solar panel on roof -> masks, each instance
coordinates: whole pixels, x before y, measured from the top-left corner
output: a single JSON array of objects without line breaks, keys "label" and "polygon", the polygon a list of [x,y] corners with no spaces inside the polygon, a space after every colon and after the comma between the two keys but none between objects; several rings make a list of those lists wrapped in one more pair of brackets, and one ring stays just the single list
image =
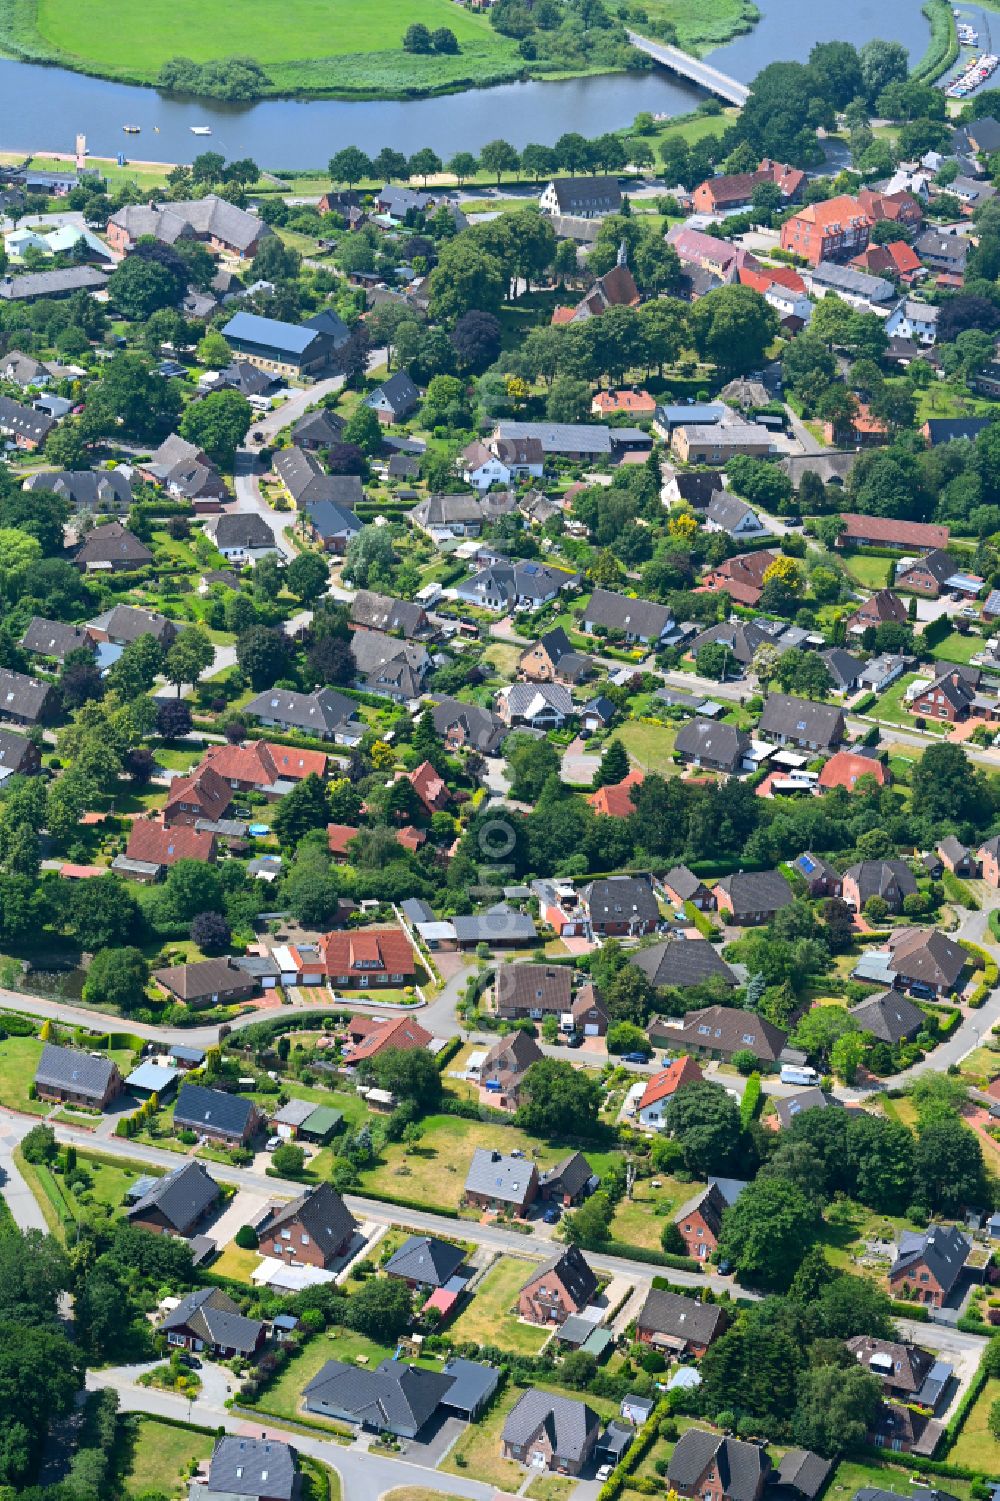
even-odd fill
[{"label": "solar panel on roof", "polygon": [[804,853],[799,860],[799,864],[803,871],[809,874],[815,869],[815,865],[811,858]]}]

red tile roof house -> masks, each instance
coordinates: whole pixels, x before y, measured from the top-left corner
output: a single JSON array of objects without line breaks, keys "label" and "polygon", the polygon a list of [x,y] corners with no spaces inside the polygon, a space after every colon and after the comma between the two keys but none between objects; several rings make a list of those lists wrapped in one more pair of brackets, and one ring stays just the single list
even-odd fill
[{"label": "red tile roof house", "polygon": [[359,1227],[340,1196],[329,1183],[322,1183],[306,1191],[296,1199],[280,1208],[260,1232],[260,1251],[262,1255],[277,1258],[292,1266],[303,1265],[325,1268],[347,1253]]},{"label": "red tile roof house", "polygon": [[700,213],[715,214],[750,204],[755,187],[764,184],[777,184],[786,203],[790,202],[800,191],[805,180],[805,173],[787,164],[776,163],[765,158],[755,172],[721,175],[708,179],[696,186],[692,193],[693,208]]},{"label": "red tile roof house", "polygon": [[[165,828],[159,821],[151,819],[138,819],[132,825],[124,859],[118,857],[113,865],[134,880],[153,881],[161,879],[167,869],[182,859],[196,860],[202,863],[212,863],[216,857],[216,841],[213,833],[199,832],[189,825],[178,825],[173,828]],[[151,867],[148,871],[129,869],[125,862]]]},{"label": "red tile roof house", "polygon": [[841,518],[845,525],[837,540],[837,547],[871,545],[930,550],[947,547],[950,533],[947,526],[850,513],[842,513]]},{"label": "red tile roof house", "polygon": [[627,390],[609,391],[598,391],[593,399],[591,409],[592,416],[604,416],[622,412],[636,416],[652,418],[656,408],[656,400],[645,391]]},{"label": "red tile roof house", "polygon": [[413,947],[400,928],[331,931],[320,940],[320,949],[327,976],[332,984],[339,986],[365,988],[408,985],[415,981],[416,963]]},{"label": "red tile roof house", "polygon": [[200,766],[209,767],[235,790],[246,791],[256,790],[265,791],[273,800],[283,795],[282,782],[298,782],[313,774],[325,778],[328,758],[325,753],[301,750],[262,741],[255,741],[240,745],[221,745],[209,747]]},{"label": "red tile roof house", "polygon": [[598,1290],[598,1280],[579,1247],[570,1246],[555,1255],[543,1265],[533,1270],[520,1288],[518,1296],[518,1314],[523,1320],[540,1325],[561,1325],[568,1317],[578,1314],[591,1303]]},{"label": "red tile roof house", "polygon": [[904,191],[883,193],[863,188],[858,192],[857,200],[860,207],[873,221],[888,220],[903,224],[918,225],[922,222],[923,214],[919,203],[913,196]]},{"label": "red tile roof house", "polygon": [[177,825],[194,825],[201,819],[215,822],[224,817],[232,801],[232,792],[224,780],[212,768],[202,766],[188,776],[172,780],[163,812],[163,822],[168,828]]},{"label": "red tile roof house", "polygon": [[733,556],[707,574],[702,582],[701,589],[712,592],[727,592],[733,602],[751,608],[758,604],[764,587],[763,575],[776,560],[777,556],[774,552],[764,550]]},{"label": "red tile roof house", "polygon": [[889,776],[882,761],[841,750],[835,753],[824,765],[819,775],[818,786],[826,791],[840,787],[852,792],[861,777],[870,777],[879,786],[885,786]]},{"label": "red tile roof house", "polygon": [[981,879],[994,889],[1000,889],[1000,838],[994,837],[985,842],[976,852],[976,856],[980,864]]},{"label": "red tile roof house", "polygon": [[620,783],[603,786],[596,791],[588,795],[586,799],[596,815],[625,818],[635,812],[635,804],[632,797],[632,790],[643,785],[644,773],[641,768],[634,768]]},{"label": "red tile roof house", "polygon": [[444,810],[452,800],[452,796],[444,780],[429,761],[425,761],[407,776],[414,791],[429,815]]},{"label": "red tile roof house", "polygon": [[869,626],[875,628],[884,623],[905,623],[907,619],[906,607],[897,595],[886,589],[877,591],[858,608],[845,622],[846,632],[851,635],[861,635]]},{"label": "red tile roof house", "polygon": [[840,195],[824,202],[808,205],[786,220],[781,227],[781,248],[801,256],[814,266],[825,260],[844,259],[866,249],[873,221],[856,200],[846,195]]},{"label": "red tile roof house", "polygon": [[348,844],[361,832],[359,828],[349,825],[331,823],[327,825],[328,848],[335,861],[340,862],[349,860]]},{"label": "red tile roof house", "polygon": [[364,1061],[371,1060],[387,1049],[395,1049],[404,1051],[425,1049],[432,1040],[432,1035],[410,1017],[402,1016],[381,1022],[376,1028],[372,1029],[364,1039],[351,1049],[345,1060],[351,1068]]},{"label": "red tile roof house", "polygon": [[865,252],[853,258],[851,264],[871,275],[899,280],[908,286],[927,273],[918,255],[906,241],[900,240],[881,246],[869,246]]},{"label": "red tile roof house", "polygon": [[666,1107],[680,1088],[687,1084],[702,1081],[704,1077],[701,1069],[692,1057],[685,1055],[672,1061],[667,1067],[650,1078],[638,1103],[637,1118],[641,1125],[649,1129],[663,1130]]}]

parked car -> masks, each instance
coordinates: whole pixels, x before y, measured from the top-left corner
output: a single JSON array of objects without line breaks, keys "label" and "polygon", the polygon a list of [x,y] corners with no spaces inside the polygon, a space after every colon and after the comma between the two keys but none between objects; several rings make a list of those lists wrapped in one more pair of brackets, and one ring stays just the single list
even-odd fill
[{"label": "parked car", "polygon": [[641,1065],[648,1064],[648,1055],[642,1052],[635,1051],[623,1054],[623,1062]]},{"label": "parked car", "polygon": [[281,1145],[281,1138],[277,1134],[268,1138],[266,1142],[266,1150],[269,1152],[273,1152],[277,1147]]},{"label": "parked car", "polygon": [[579,1049],[583,1044],[583,1038],[581,1034],[575,1032],[568,1035],[566,1039],[566,1046],[571,1049]]},{"label": "parked car", "polygon": [[552,1225],[558,1223],[561,1217],[561,1211],[557,1205],[552,1204],[545,1209],[542,1216],[543,1221],[547,1224]]},{"label": "parked car", "polygon": [[202,1362],[193,1355],[186,1352],[179,1355],[179,1363],[191,1370],[200,1370],[202,1367]]},{"label": "parked car", "polygon": [[599,1467],[596,1473],[596,1477],[597,1481],[603,1483],[609,1480],[614,1468],[611,1464],[606,1463]]}]

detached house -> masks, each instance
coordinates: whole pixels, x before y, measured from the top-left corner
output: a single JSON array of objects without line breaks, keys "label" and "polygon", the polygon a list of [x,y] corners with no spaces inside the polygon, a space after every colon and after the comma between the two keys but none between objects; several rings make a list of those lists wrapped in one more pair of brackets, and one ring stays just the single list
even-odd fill
[{"label": "detached house", "polygon": [[694,1053],[729,1060],[738,1052],[751,1051],[762,1064],[776,1064],[787,1041],[787,1034],[755,1013],[735,1008],[713,1005],[687,1014],[681,1018],[657,1018],[648,1029],[650,1040],[660,1046],[685,1048]]},{"label": "detached house", "polygon": [[116,1063],[111,1059],[75,1049],[45,1043],[33,1080],[37,1095],[44,1100],[84,1106],[101,1111],[124,1090],[124,1081]]},{"label": "detached house", "polygon": [[636,1337],[638,1341],[670,1356],[687,1353],[700,1357],[729,1324],[725,1309],[716,1304],[708,1304],[672,1292],[652,1290],[648,1295],[636,1319]]},{"label": "detached house", "polygon": [[589,909],[591,925],[594,934],[601,937],[640,936],[657,931],[662,921],[658,902],[650,881],[639,877],[618,876],[591,881],[581,893]]},{"label": "detached house", "polygon": [[260,1233],[261,1254],[285,1261],[287,1265],[325,1268],[346,1254],[359,1227],[341,1197],[329,1183],[322,1183],[305,1191],[296,1199],[278,1209],[266,1223]]},{"label": "detached house", "polygon": [[365,405],[375,412],[380,423],[387,426],[403,422],[415,409],[420,401],[419,391],[407,372],[399,370],[365,399]]},{"label": "detached house", "polygon": [[584,611],[580,627],[590,634],[620,633],[629,644],[638,643],[657,646],[668,633],[673,622],[669,607],[647,600],[635,599],[599,588],[594,590]]},{"label": "detached house", "polygon": [[521,1157],[508,1156],[497,1150],[476,1148],[464,1186],[465,1198],[470,1204],[483,1210],[499,1212],[509,1209],[521,1217],[538,1195],[539,1181],[537,1169],[534,1163]]},{"label": "detached house", "polygon": [[532,1323],[544,1325],[561,1324],[570,1316],[579,1314],[591,1303],[598,1290],[597,1278],[578,1246],[569,1246],[531,1273],[522,1285],[518,1295],[518,1312],[520,1317]]},{"label": "detached house", "polygon": [[742,1180],[712,1177],[706,1187],[700,1190],[674,1213],[673,1220],[683,1237],[688,1255],[703,1261],[709,1258],[717,1249],[722,1230],[723,1217],[727,1208],[734,1204],[747,1184]]},{"label": "detached house", "polygon": [[578,1476],[592,1455],[600,1433],[600,1418],[585,1403],[530,1387],[519,1399],[506,1418],[502,1432],[502,1453],[505,1458],[515,1460],[534,1470],[548,1470],[567,1475]]},{"label": "detached house", "polygon": [[941,1308],[960,1278],[972,1248],[970,1238],[952,1226],[933,1225],[923,1232],[901,1232],[895,1257],[888,1273],[889,1291],[894,1298]]},{"label": "detached house", "polygon": [[766,1450],[762,1446],[692,1427],[681,1435],[668,1463],[667,1484],[680,1495],[707,1501],[761,1501],[773,1467]]},{"label": "detached house", "polygon": [[204,1288],[187,1294],[173,1311],[168,1313],[160,1327],[169,1346],[192,1351],[206,1351],[215,1359],[251,1358],[264,1343],[266,1327],[263,1321],[247,1318],[231,1297],[219,1288]]},{"label": "detached house", "polygon": [[497,712],[504,723],[512,727],[521,726],[539,730],[559,729],[578,712],[568,689],[557,683],[516,682],[498,692],[496,702]]},{"label": "detached house", "polygon": [[759,731],[762,736],[781,745],[792,744],[804,750],[830,752],[845,738],[846,722],[841,708],[771,691],[768,695],[759,723]]},{"label": "detached house", "polygon": [[672,1061],[667,1067],[651,1077],[638,1101],[637,1114],[638,1122],[646,1129],[659,1130],[664,1128],[667,1107],[679,1089],[690,1083],[702,1081],[704,1077],[701,1069],[694,1059],[686,1055]]},{"label": "detached house", "polygon": [[225,780],[209,765],[203,765],[187,776],[175,778],[171,783],[163,813],[163,823],[168,828],[180,824],[195,826],[202,819],[215,822],[224,817],[232,801],[232,792]]},{"label": "detached house", "polygon": [[8,669],[0,669],[0,720],[20,725],[33,726],[43,722],[48,715],[53,691],[51,684]]},{"label": "detached house", "polygon": [[334,986],[368,988],[409,985],[415,981],[416,959],[408,938],[400,928],[372,928],[368,929],[330,932],[320,940],[320,949],[327,975]]},{"label": "detached house", "polygon": [[163,968],[154,972],[153,979],[174,998],[192,1007],[227,1005],[251,998],[257,991],[256,982],[250,974],[230,959],[222,957]]},{"label": "detached house", "polygon": [[712,888],[718,911],[732,923],[740,926],[761,925],[770,921],[776,911],[793,903],[793,894],[788,882],[779,870],[758,872],[739,872],[723,878]]},{"label": "detached house", "polygon": [[524,677],[535,682],[555,682],[571,687],[592,674],[594,670],[589,658],[573,648],[563,627],[556,627],[539,638],[537,642],[524,651],[518,662],[518,671]]},{"label": "detached house", "polygon": [[515,1030],[499,1040],[491,1047],[479,1069],[479,1084],[486,1091],[490,1105],[496,1108],[512,1111],[517,1108],[520,1086],[530,1067],[544,1057],[534,1038],[525,1031]]},{"label": "detached house", "polygon": [[572,970],[567,966],[530,963],[507,963],[498,965],[494,987],[495,1010],[498,1017],[508,1020],[534,1019],[539,1021],[548,1015],[560,1017],[570,1011],[572,992]]},{"label": "detached house", "polygon": [[543,214],[591,219],[618,212],[621,206],[621,191],[617,177],[609,175],[559,178],[551,180],[543,191],[539,200],[539,206]]},{"label": "detached house", "polygon": [[161,1178],[147,1180],[151,1185],[132,1202],[126,1213],[129,1224],[154,1233],[186,1237],[190,1236],[199,1222],[220,1199],[220,1189],[202,1162],[192,1160]]},{"label": "detached house", "polygon": [[263,1121],[263,1114],[253,1102],[245,1097],[200,1085],[185,1083],[180,1089],[174,1109],[174,1127],[195,1131],[199,1136],[233,1145],[245,1146]]},{"label": "detached house", "polygon": [[917,892],[917,883],[908,865],[900,859],[860,861],[848,868],[843,877],[842,890],[843,900],[856,911],[860,911],[871,897],[877,896],[885,900],[890,911],[897,913],[902,910],[903,899]]},{"label": "detached house", "polygon": [[153,562],[153,553],[119,522],[112,522],[93,528],[87,535],[74,557],[75,564],[86,572],[97,571],[117,572],[145,567]]}]

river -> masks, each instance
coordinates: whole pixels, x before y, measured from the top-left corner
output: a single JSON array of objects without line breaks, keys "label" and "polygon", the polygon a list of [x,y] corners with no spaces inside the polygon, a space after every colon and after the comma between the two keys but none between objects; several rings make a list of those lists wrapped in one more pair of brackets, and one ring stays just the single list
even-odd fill
[{"label": "river", "polygon": [[[528,82],[416,101],[276,100],[241,106],[168,98],[152,90],[108,82],[55,68],[0,59],[0,148],[21,151],[72,151],[76,132],[85,132],[91,153],[109,157],[124,149],[138,160],[186,161],[199,150],[214,149],[231,158],[248,156],[279,171],[323,166],[337,149],[352,143],[373,154],[386,145],[409,153],[428,145],[446,158],[459,149],[477,150],[499,135],[521,148],[531,140],[549,144],[565,131],[578,131],[590,137],[629,123],[639,111],[681,114],[699,103],[700,91],[662,72],[611,75],[558,82]],[[753,31],[710,53],[712,63],[746,83],[769,61],[805,58],[814,42],[842,38],[860,45],[876,35],[903,42],[914,60],[923,53],[929,29],[916,0],[844,0],[832,9],[798,0],[757,0],[764,15]],[[211,140],[191,136],[191,125],[210,125]],[[124,123],[141,125],[141,137],[123,136]]]}]

